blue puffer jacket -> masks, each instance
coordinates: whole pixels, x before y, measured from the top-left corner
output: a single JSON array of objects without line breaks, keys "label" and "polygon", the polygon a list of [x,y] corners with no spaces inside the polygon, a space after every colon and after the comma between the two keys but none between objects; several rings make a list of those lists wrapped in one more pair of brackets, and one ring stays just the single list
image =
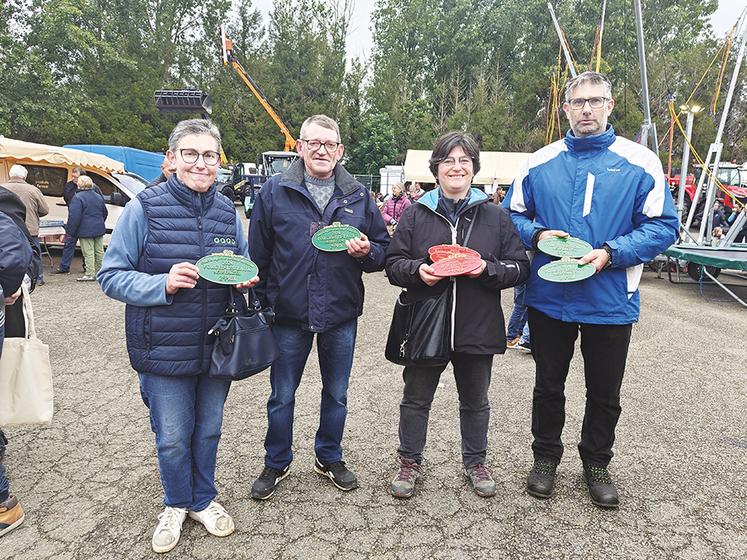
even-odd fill
[{"label": "blue puffer jacket", "polygon": [[644,264],[675,242],[679,225],[671,195],[667,187],[660,162],[656,154],[641,145],[615,135],[611,126],[603,134],[589,137],[576,137],[569,131],[564,140],[548,145],[531,155],[504,200],[504,206],[510,209],[512,218],[526,247],[532,248],[537,232],[544,229],[563,230],[599,248],[606,243],[612,250],[612,266],[584,281],[572,283],[554,283],[543,280],[536,274],[540,267],[554,259],[538,251],[533,259],[524,303],[558,320],[594,324],[627,324],[637,321],[640,307],[638,288]]},{"label": "blue puffer jacket", "polygon": [[68,217],[66,225],[66,234],[72,237],[81,238],[90,238],[102,236],[106,233],[105,221],[108,215],[107,209],[102,196],[92,189],[84,189],[78,191],[72,199],[68,209]]},{"label": "blue puffer jacket", "polygon": [[[277,323],[298,326],[314,332],[323,332],[362,314],[364,293],[361,273],[383,270],[389,237],[381,215],[369,192],[339,164],[335,168],[335,191],[322,216],[303,183],[303,161],[299,159],[283,174],[274,175],[262,188],[255,202],[250,223],[248,239],[253,259],[259,267],[260,285],[255,289],[263,302],[273,306]],[[327,225],[338,221],[355,226],[370,239],[371,252],[364,259],[355,259],[344,252],[329,253],[317,250],[310,242],[314,226]]]},{"label": "blue puffer jacket", "polygon": [[125,312],[127,346],[132,367],[139,373],[175,376],[199,375],[209,368],[212,340],[207,332],[224,313],[229,299],[229,288],[200,279],[193,289],[180,289],[173,297],[165,294],[166,276],[173,265],[184,261],[194,263],[203,256],[226,250],[246,255],[246,243],[238,238],[241,231],[234,205],[213,187],[205,193],[199,193],[187,188],[173,174],[167,182],[143,191],[127,205],[113,236],[98,277],[105,294],[128,303]]}]

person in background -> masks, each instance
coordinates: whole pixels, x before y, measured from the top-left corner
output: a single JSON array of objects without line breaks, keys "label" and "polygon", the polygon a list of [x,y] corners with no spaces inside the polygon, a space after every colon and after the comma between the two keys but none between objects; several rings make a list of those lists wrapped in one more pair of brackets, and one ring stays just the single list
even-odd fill
[{"label": "person in background", "polygon": [[[21,199],[26,209],[26,217],[25,222],[28,230],[39,252],[41,252],[41,245],[39,239],[39,225],[40,217],[48,215],[49,209],[45,199],[41,191],[37,187],[26,182],[28,172],[26,168],[20,165],[14,164],[9,171],[9,181],[1,186],[16,194]],[[36,285],[41,285],[44,283],[43,276],[43,268],[40,267],[38,278],[36,280]]]},{"label": "person in background", "polygon": [[[71,265],[74,257],[77,238],[66,234],[64,243],[63,250],[59,266],[51,272],[53,274],[69,274]],[[86,172],[79,167],[74,167],[71,171],[71,180],[66,183],[63,189],[63,197],[67,206],[69,208],[72,201],[78,192],[78,181],[81,176],[86,176]],[[94,184],[92,190],[103,197],[99,188]],[[90,270],[85,273],[90,276]]]},{"label": "person in background", "polygon": [[381,209],[382,217],[387,225],[388,230],[390,235],[394,235],[393,234],[398,222],[406,208],[411,204],[404,192],[403,185],[397,182],[392,188],[392,196],[384,204]]},{"label": "person in background", "polygon": [[419,182],[414,182],[407,193],[409,198],[412,203],[416,202],[424,193]]},{"label": "person in background", "polygon": [[[453,367],[458,395],[463,473],[478,496],[487,497],[495,496],[496,486],[487,463],[488,432],[490,413],[488,394],[494,355],[506,352],[505,339],[494,334],[504,332],[504,319],[501,307],[501,290],[525,282],[529,272],[529,260],[507,211],[493,204],[482,190],[472,187],[472,180],[480,168],[479,146],[471,135],[461,132],[449,132],[436,141],[430,160],[430,169],[438,181],[438,187],[428,192],[404,212],[387,252],[386,271],[391,284],[406,288],[408,301],[417,301],[453,290],[451,316],[452,333],[450,361]],[[404,383],[399,422],[398,470],[390,486],[390,493],[396,498],[409,498],[415,494],[415,483],[420,476],[431,406],[441,376],[448,364],[436,366],[413,365],[405,367],[402,374]],[[464,276],[445,278],[435,276],[428,250],[434,245],[457,243],[465,245],[465,238],[470,230],[467,246],[481,254],[480,267]]]},{"label": "person in background", "polygon": [[167,181],[170,176],[174,173],[176,169],[174,165],[173,165],[166,156],[163,161],[161,165],[161,172],[158,177],[157,177],[146,186],[151,187],[157,185]]},{"label": "person in background", "polygon": [[[15,304],[21,294],[21,285],[33,259],[33,249],[27,237],[8,215],[0,211],[0,358],[6,333],[5,324],[5,306]],[[25,517],[23,509],[17,498],[11,495],[6,470],[3,462],[8,441],[2,429],[0,429],[0,538],[23,523]]]},{"label": "person in background", "polygon": [[[207,120],[193,119],[179,122],[170,134],[167,156],[177,171],[165,182],[142,191],[126,205],[114,231],[98,279],[105,294],[127,304],[125,312],[127,347],[132,367],[138,374],[141,397],[149,411],[164,494],[164,508],[151,541],[153,550],[160,554],[172,550],[179,542],[183,523],[187,516],[203,525],[210,534],[220,537],[228,536],[236,530],[233,519],[216,499],[215,470],[225,402],[232,382],[228,379],[208,376],[213,340],[208,331],[224,314],[231,297],[246,311],[245,298],[233,296],[227,286],[213,283],[199,277],[195,263],[204,256],[225,251],[248,257],[248,246],[234,204],[216,190],[216,179],[220,161],[221,137],[218,128]],[[236,285],[237,289],[250,288],[260,280],[256,276],[247,282]]]},{"label": "person in background", "polygon": [[81,281],[95,281],[95,276],[101,267],[104,253],[103,242],[103,237],[106,232],[105,222],[108,215],[107,209],[102,196],[93,190],[93,182],[89,176],[80,176],[77,185],[78,191],[71,201],[68,213],[68,220],[66,226],[66,236],[70,236],[79,240],[85,264],[86,273],[76,280]]}]

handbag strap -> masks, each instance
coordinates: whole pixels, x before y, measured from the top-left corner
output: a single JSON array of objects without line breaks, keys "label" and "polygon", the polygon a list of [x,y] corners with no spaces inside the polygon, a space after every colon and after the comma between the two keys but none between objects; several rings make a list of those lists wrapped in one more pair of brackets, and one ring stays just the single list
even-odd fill
[{"label": "handbag strap", "polygon": [[26,328],[26,339],[36,338],[35,318],[34,317],[32,306],[30,299],[30,294],[25,282],[22,282],[22,293],[23,303],[22,307],[23,311],[24,321]]},{"label": "handbag strap", "polygon": [[257,312],[261,310],[261,304],[255,292],[254,288],[250,288],[246,296],[241,292],[237,290],[231,285],[228,286],[229,294],[229,301],[227,310],[234,314],[238,314],[239,312],[234,303],[235,292],[238,292],[243,298],[248,299],[247,307],[251,310]]}]

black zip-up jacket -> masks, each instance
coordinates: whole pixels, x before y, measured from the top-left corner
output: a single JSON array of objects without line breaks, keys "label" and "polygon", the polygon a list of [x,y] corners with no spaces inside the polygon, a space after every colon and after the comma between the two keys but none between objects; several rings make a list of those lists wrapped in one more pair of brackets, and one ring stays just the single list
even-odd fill
[{"label": "black zip-up jacket", "polygon": [[[454,337],[454,351],[472,354],[502,354],[506,348],[504,316],[500,305],[500,290],[524,283],[529,275],[529,262],[523,245],[507,212],[498,206],[490,203],[486,194],[477,189],[471,189],[468,200],[458,208],[454,226],[444,214],[443,207],[438,205],[439,195],[438,189],[433,189],[404,211],[386,254],[386,270],[390,283],[408,289],[409,299],[414,300],[439,294],[446,289],[455,289],[456,303],[453,319]],[[462,276],[453,279],[445,278],[429,288],[420,278],[419,268],[422,263],[431,264],[427,250],[434,245],[456,243],[461,245],[473,218],[475,222],[467,246],[479,252],[486,263],[485,271],[477,278]]]}]

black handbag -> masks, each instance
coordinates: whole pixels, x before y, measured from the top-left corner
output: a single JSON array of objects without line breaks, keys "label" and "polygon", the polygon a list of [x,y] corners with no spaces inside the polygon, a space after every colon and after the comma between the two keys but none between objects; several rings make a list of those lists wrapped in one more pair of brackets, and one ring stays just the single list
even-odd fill
[{"label": "black handbag", "polygon": [[411,302],[407,302],[408,294],[405,290],[398,297],[395,307],[386,345],[385,354],[386,359],[396,364],[408,366],[412,365],[433,366],[444,365],[449,361],[451,348],[451,314],[452,288],[450,284],[440,295]]},{"label": "black handbag", "polygon": [[231,292],[230,302],[225,315],[210,329],[209,334],[215,336],[212,352],[209,373],[210,377],[239,380],[252,376],[270,367],[278,353],[277,346],[271,330],[271,325],[274,320],[274,311],[270,308],[263,309],[253,290],[250,291],[250,306],[246,314],[237,306],[233,296],[233,288],[229,288]]},{"label": "black handbag", "polygon": [[[385,356],[387,360],[400,365],[440,366],[449,362],[452,348],[452,300],[455,280],[451,279],[447,288],[437,295],[414,301],[408,301],[409,293],[403,289],[396,302],[385,349]],[[471,235],[479,207],[476,207],[462,245],[466,246]]]}]

